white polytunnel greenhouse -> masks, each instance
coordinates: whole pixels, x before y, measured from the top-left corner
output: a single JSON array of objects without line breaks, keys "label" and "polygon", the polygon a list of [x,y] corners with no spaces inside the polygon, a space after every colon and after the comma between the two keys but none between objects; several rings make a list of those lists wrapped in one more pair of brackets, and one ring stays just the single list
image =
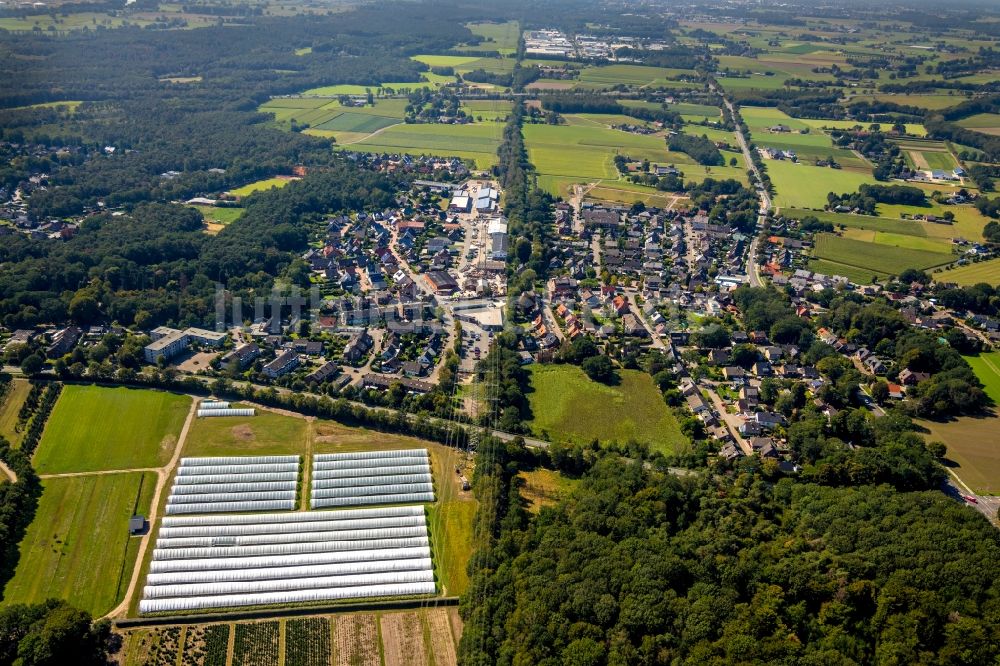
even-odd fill
[{"label": "white polytunnel greenhouse", "polygon": [[433,595],[436,591],[425,510],[422,506],[398,506],[379,508],[236,515],[169,516],[162,520],[139,608],[141,613],[148,613],[395,596]]},{"label": "white polytunnel greenhouse", "polygon": [[433,493],[410,493],[399,495],[373,495],[344,498],[314,498],[310,499],[311,508],[315,509],[376,504],[419,503],[435,501]]},{"label": "white polytunnel greenhouse", "polygon": [[407,450],[358,452],[338,454],[316,454],[313,459],[313,482],[310,491],[310,508],[314,509],[381,504],[434,502],[433,483],[427,449],[409,449]]},{"label": "white polytunnel greenhouse", "polygon": [[227,401],[204,400],[199,403],[199,408],[204,410],[217,409],[227,409],[231,407],[231,403]]},{"label": "white polytunnel greenhouse", "polygon": [[426,449],[406,449],[402,450],[365,451],[330,454],[317,454],[313,457],[315,462],[326,462],[343,460],[362,459],[395,458],[413,457],[426,459],[428,454]]},{"label": "white polytunnel greenhouse", "polygon": [[197,467],[217,465],[246,465],[263,464],[286,463],[293,463],[297,465],[300,461],[299,456],[291,455],[285,456],[241,456],[215,457],[181,458],[180,463],[180,467]]},{"label": "white polytunnel greenhouse", "polygon": [[383,476],[422,474],[431,474],[430,464],[402,465],[379,467],[344,469],[313,469],[312,478],[318,480],[326,479]]},{"label": "white polytunnel greenhouse", "polygon": [[273,568],[264,567],[241,569],[207,570],[150,573],[146,584],[155,586],[202,583],[247,582],[273,580],[277,577],[285,579],[308,578],[322,576],[349,576],[401,572],[429,572],[432,568],[429,558],[415,559],[325,564],[312,564],[297,566],[284,566],[279,563]]},{"label": "white polytunnel greenhouse", "polygon": [[324,488],[335,488],[357,486],[376,486],[394,484],[423,483],[432,483],[431,473],[405,474],[386,476],[375,476],[315,479],[312,486],[317,489]]},{"label": "white polytunnel greenhouse", "polygon": [[197,503],[188,504],[184,503],[168,503],[165,513],[169,515],[204,513],[238,513],[264,511],[293,510],[296,504],[295,499],[289,500],[276,500],[254,501]]},{"label": "white polytunnel greenhouse", "polygon": [[420,547],[429,545],[428,536],[413,537],[355,540],[256,545],[162,548],[154,552],[154,560],[172,560],[259,557],[278,555],[334,553],[341,554],[350,562],[355,557],[366,558],[370,556],[362,552],[368,549],[389,550],[400,548]]},{"label": "white polytunnel greenhouse", "polygon": [[255,409],[251,408],[233,408],[211,409],[199,408],[196,415],[200,418],[210,417],[245,416],[255,416]]},{"label": "white polytunnel greenhouse", "polygon": [[242,557],[192,558],[184,560],[152,560],[149,574],[172,573],[184,571],[205,571],[216,573],[222,570],[235,569],[242,571],[259,568],[289,567],[311,565],[362,565],[373,568],[367,570],[376,571],[387,565],[382,561],[389,560],[388,566],[417,561],[430,557],[430,551],[428,546],[407,548],[378,548],[360,551],[353,550],[311,553],[299,553]]},{"label": "white polytunnel greenhouse", "polygon": [[213,516],[174,518],[163,518],[163,526],[227,525],[246,524],[258,525],[271,522],[278,523],[325,521],[336,521],[403,516],[423,516],[425,512],[422,506],[399,506],[395,507],[367,508],[332,512],[327,511],[301,512],[293,514],[276,514],[229,516],[221,523],[218,517]]},{"label": "white polytunnel greenhouse", "polygon": [[437,590],[434,582],[420,582],[421,583],[373,585],[366,586],[295,590],[266,593],[231,595],[212,595],[141,600],[139,607],[140,613],[146,613],[197,610],[201,609],[298,603],[310,603],[350,599],[431,595]]},{"label": "white polytunnel greenhouse", "polygon": [[177,514],[290,510],[296,506],[300,460],[298,456],[253,456],[229,457],[182,458],[167,503],[166,512],[168,516]]}]

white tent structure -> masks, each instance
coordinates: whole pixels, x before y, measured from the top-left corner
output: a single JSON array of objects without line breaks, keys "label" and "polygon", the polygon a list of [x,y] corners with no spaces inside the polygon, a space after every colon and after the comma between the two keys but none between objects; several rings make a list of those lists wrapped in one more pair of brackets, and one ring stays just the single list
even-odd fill
[{"label": "white tent structure", "polygon": [[428,453],[426,449],[406,449],[404,450],[370,451],[315,455],[313,459],[313,482],[310,493],[310,507],[314,509],[382,504],[434,502],[434,492]]},{"label": "white tent structure", "polygon": [[166,516],[205,513],[293,510],[296,505],[300,460],[298,456],[246,456],[232,457],[182,458],[166,505]]},{"label": "white tent structure", "polygon": [[150,613],[261,605],[332,601],[342,599],[428,595],[436,592],[425,512],[422,506],[398,506],[381,508],[239,515],[168,516],[162,520],[139,608],[141,613]]}]

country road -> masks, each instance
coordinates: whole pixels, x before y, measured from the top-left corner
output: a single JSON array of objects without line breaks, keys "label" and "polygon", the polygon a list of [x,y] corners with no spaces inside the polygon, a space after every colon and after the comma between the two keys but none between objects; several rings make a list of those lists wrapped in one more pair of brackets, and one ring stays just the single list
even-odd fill
[{"label": "country road", "polygon": [[[760,277],[757,257],[759,252],[760,238],[759,232],[763,229],[768,214],[772,207],[772,202],[768,193],[763,187],[763,181],[757,166],[752,159],[748,141],[741,127],[737,125],[735,133],[748,168],[753,173],[756,183],[750,183],[756,187],[760,200],[760,205],[757,223],[758,231],[751,244],[746,260],[746,269],[751,287],[764,286]],[[722,99],[734,119],[738,116],[735,107],[730,100],[723,95]],[[711,89],[716,90],[714,84]]]}]

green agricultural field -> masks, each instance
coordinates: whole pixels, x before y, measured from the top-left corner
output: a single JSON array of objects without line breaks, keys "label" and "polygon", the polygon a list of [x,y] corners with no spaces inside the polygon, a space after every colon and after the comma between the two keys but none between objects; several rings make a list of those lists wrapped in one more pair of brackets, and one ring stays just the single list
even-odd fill
[{"label": "green agricultural field", "polygon": [[495,50],[505,55],[516,53],[521,28],[516,20],[503,23],[471,23],[465,25],[474,34],[483,37],[483,41],[471,47],[475,50]]},{"label": "green agricultural field", "polygon": [[933,275],[934,279],[940,282],[955,283],[962,286],[969,286],[980,283],[986,283],[995,287],[1000,285],[1000,259],[993,259],[938,272]]},{"label": "green agricultural field", "polygon": [[977,417],[961,417],[944,423],[922,420],[915,421],[918,425],[927,429],[926,439],[943,441],[947,447],[947,459],[954,464],[953,471],[970,487],[977,493],[990,494],[1000,494],[1000,447],[997,443],[996,433],[1000,430],[1000,417],[995,412],[993,416]]},{"label": "green agricultural field", "polygon": [[53,16],[48,14],[31,15],[17,18],[12,17],[0,18],[0,30],[13,31],[33,31],[36,27],[48,34],[50,29],[57,32],[81,29],[85,27],[91,30],[101,27],[106,28],[117,28],[129,25],[141,27],[150,24],[152,21],[137,19],[125,19],[101,13],[82,12],[63,16],[57,16],[53,21]]},{"label": "green agricultural field", "polygon": [[283,188],[295,179],[289,178],[277,177],[265,179],[251,183],[235,189],[230,190],[230,194],[239,197],[244,197],[259,191],[275,188]]},{"label": "green agricultural field", "polygon": [[993,400],[996,405],[1000,406],[1000,352],[985,352],[975,356],[964,356],[967,361],[984,387],[986,394]]},{"label": "green agricultural field", "polygon": [[223,207],[195,205],[191,207],[199,211],[207,222],[225,226],[239,218],[243,212],[243,208],[239,207]]},{"label": "green agricultural field", "polygon": [[61,598],[97,617],[111,610],[121,599],[128,585],[137,554],[139,539],[128,536],[128,520],[135,512],[148,515],[157,476],[152,473],[119,474],[84,476],[43,480],[43,493],[35,516],[19,546],[20,558],[14,576],[4,588],[4,604],[38,603],[52,597]]},{"label": "green agricultural field", "polygon": [[834,169],[803,164],[797,164],[784,160],[766,160],[765,165],[776,191],[775,203],[778,207],[807,208],[820,208],[827,204],[827,194],[832,191],[838,193],[856,192],[860,185],[876,183],[870,174],[844,169]]},{"label": "green agricultural field", "polygon": [[889,246],[841,237],[832,234],[822,233],[816,235],[813,257],[861,269],[897,275],[907,268],[927,269],[949,263],[955,259],[953,254]]},{"label": "green agricultural field", "polygon": [[603,88],[622,84],[640,87],[668,87],[677,83],[669,79],[682,74],[692,74],[693,70],[678,69],[622,64],[587,66],[581,71],[578,81],[578,87],[589,88]]},{"label": "green agricultural field", "polygon": [[964,97],[958,95],[936,94],[897,94],[882,93],[871,95],[860,95],[852,98],[852,102],[873,100],[894,103],[906,106],[914,106],[931,110],[938,110],[950,107],[965,101]]},{"label": "green agricultural field", "polygon": [[971,116],[958,121],[957,124],[968,129],[972,129],[989,134],[1000,134],[1000,114],[992,113],[983,113]]},{"label": "green agricultural field", "polygon": [[447,67],[460,68],[465,65],[472,63],[480,59],[479,56],[432,55],[415,55],[410,59],[426,64],[431,67]]},{"label": "green agricultural field", "polygon": [[66,385],[47,423],[33,462],[39,473],[59,473],[160,467],[170,459],[191,404],[190,397],[161,391],[124,388],[108,388],[86,385]]},{"label": "green agricultural field", "polygon": [[330,120],[313,126],[316,130],[353,132],[362,133],[370,133],[400,123],[398,119],[382,116],[346,112],[341,113]]},{"label": "green agricultural field", "polygon": [[[851,129],[859,125],[864,128],[870,127],[871,123],[865,123],[856,121],[844,120],[822,119],[800,119],[799,121],[810,127],[818,129]],[[926,136],[926,130],[921,124],[911,123],[904,123],[907,134],[921,137]],[[891,128],[891,124],[887,123],[880,123],[882,130],[885,131]]]},{"label": "green agricultural field", "polygon": [[462,125],[424,124],[400,125],[388,128],[376,135],[351,145],[351,150],[365,150],[375,152],[405,152],[413,154],[425,154],[446,157],[457,157],[474,161],[479,169],[487,169],[496,163],[496,152],[502,137],[502,128],[496,123]]},{"label": "green agricultural field", "polygon": [[305,419],[276,413],[258,408],[254,417],[196,418],[191,425],[183,450],[183,456],[272,455],[305,455],[308,438],[308,423]]},{"label": "green agricultural field", "polygon": [[845,277],[855,284],[863,285],[870,284],[874,281],[881,281],[888,278],[890,274],[874,270],[866,269],[821,259],[811,258],[808,263],[808,269],[817,273],[828,275]]},{"label": "green agricultural field", "polygon": [[12,380],[10,387],[0,406],[0,435],[7,439],[13,446],[18,446],[23,438],[24,432],[16,432],[19,411],[31,390],[31,386],[27,379],[17,378]]},{"label": "green agricultural field", "polygon": [[590,380],[579,367],[568,365],[534,365],[530,367],[532,392],[528,395],[533,416],[530,425],[533,432],[560,441],[588,442],[595,438],[603,442],[615,440],[622,443],[630,439],[650,444],[651,448],[668,454],[686,449],[688,442],[680,430],[676,420],[649,376],[641,371],[627,370],[621,372],[621,385],[608,386]]},{"label": "green agricultural field", "polygon": [[945,239],[909,234],[903,234],[881,231],[877,231],[849,228],[842,233],[843,237],[866,242],[898,247],[942,253],[950,253],[952,249],[952,243]]},{"label": "green agricultural field", "polygon": [[481,118],[484,122],[491,121],[503,121],[508,117],[512,110],[512,102],[505,100],[463,100],[461,107],[468,115],[476,119]]}]

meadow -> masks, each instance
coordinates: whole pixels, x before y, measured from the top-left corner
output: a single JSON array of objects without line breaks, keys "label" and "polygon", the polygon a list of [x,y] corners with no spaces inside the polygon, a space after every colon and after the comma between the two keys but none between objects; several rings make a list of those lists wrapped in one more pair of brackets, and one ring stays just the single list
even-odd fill
[{"label": "meadow", "polygon": [[4,589],[4,604],[38,603],[52,597],[64,598],[71,604],[98,616],[108,612],[119,602],[127,587],[136,558],[139,540],[128,536],[128,519],[136,512],[147,515],[157,476],[151,473],[128,473],[48,479],[43,480],[43,492],[35,517],[19,547],[20,559],[14,575]]},{"label": "meadow", "polygon": [[959,125],[966,128],[993,135],[1000,135],[1000,114],[990,113],[984,113],[971,116],[958,121]]},{"label": "meadow", "polygon": [[218,233],[222,228],[236,220],[242,215],[243,211],[242,207],[222,207],[199,205],[193,205],[192,207],[200,212],[206,223],[208,233]]},{"label": "meadow", "polygon": [[643,88],[648,87],[671,87],[678,83],[669,79],[682,74],[694,74],[693,70],[677,69],[625,64],[612,64],[610,65],[593,65],[584,67],[580,74],[576,87],[593,89],[610,87],[621,84]]},{"label": "meadow", "polygon": [[11,381],[10,388],[0,404],[0,435],[7,439],[13,446],[18,446],[24,435],[24,432],[16,432],[19,411],[31,390],[31,386],[27,379],[16,378]]},{"label": "meadow", "polygon": [[949,254],[953,248],[951,242],[945,239],[935,238],[910,234],[900,234],[884,231],[857,229],[847,229],[842,232],[842,237],[865,242],[897,247]]},{"label": "meadow", "polygon": [[254,193],[260,191],[283,187],[290,183],[293,179],[285,177],[276,177],[261,180],[230,190],[229,194],[238,197],[244,197]]},{"label": "meadow", "polygon": [[775,205],[780,208],[788,207],[797,208],[821,208],[826,205],[828,193],[832,191],[839,194],[857,191],[860,185],[875,183],[874,179],[870,174],[844,169],[835,169],[795,163],[785,160],[765,160],[766,169],[776,190]]},{"label": "meadow", "polygon": [[613,440],[623,443],[630,439],[649,444],[652,450],[669,454],[684,450],[690,444],[680,431],[677,421],[647,373],[631,370],[621,371],[621,383],[617,386],[608,386],[590,380],[579,367],[570,365],[536,365],[530,366],[532,392],[528,395],[533,416],[529,425],[535,434],[557,441],[586,443],[594,439],[607,443]]},{"label": "meadow", "polygon": [[364,150],[372,152],[403,152],[470,159],[481,169],[489,168],[496,163],[496,152],[502,137],[502,127],[496,123],[461,125],[425,124],[399,125],[386,129],[380,133],[351,145],[352,150]]},{"label": "meadow", "polygon": [[567,477],[557,471],[543,468],[538,468],[528,471],[522,471],[518,473],[518,479],[522,481],[520,488],[520,494],[527,503],[528,512],[537,513],[545,506],[551,506],[569,495],[579,480]]},{"label": "meadow", "polygon": [[281,415],[270,411],[258,409],[255,417],[197,418],[193,421],[184,445],[183,456],[270,455],[292,454],[305,455],[308,438],[308,423],[304,419]]},{"label": "meadow", "polygon": [[473,33],[484,38],[482,42],[470,48],[477,50],[495,50],[504,55],[516,53],[520,32],[520,25],[516,20],[503,23],[470,23],[465,25]]},{"label": "meadow", "polygon": [[819,233],[815,237],[814,257],[834,263],[878,273],[897,275],[907,268],[927,269],[949,263],[955,259],[953,254],[885,245],[842,237],[826,233]]},{"label": "meadow", "polygon": [[123,388],[108,388],[86,385],[66,385],[47,423],[33,462],[39,473],[58,473],[159,467],[168,462],[192,402],[187,396],[158,391]]},{"label": "meadow", "polygon": [[969,286],[980,283],[985,283],[995,286],[1000,286],[1000,259],[987,260],[937,272],[933,276],[936,281],[942,282],[955,283],[961,286]]},{"label": "meadow", "polygon": [[907,106],[914,106],[931,110],[937,110],[947,108],[963,102],[965,98],[959,95],[935,94],[898,94],[880,93],[882,94],[860,95],[852,98],[851,102],[871,100],[889,102]]}]

